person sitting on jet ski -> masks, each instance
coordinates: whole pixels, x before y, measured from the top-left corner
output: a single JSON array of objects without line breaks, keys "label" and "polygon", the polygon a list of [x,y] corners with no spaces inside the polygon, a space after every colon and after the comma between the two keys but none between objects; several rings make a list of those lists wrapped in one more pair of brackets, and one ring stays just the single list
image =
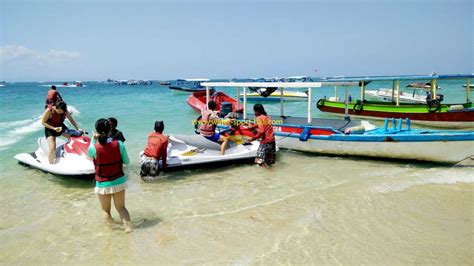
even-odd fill
[{"label": "person sitting on jet ski", "polygon": [[[164,125],[163,121],[156,121],[154,127],[154,131],[148,135],[148,139],[147,144],[144,150],[140,155],[140,160],[141,168],[140,175],[144,181],[149,181],[153,180],[153,177],[158,176],[161,168],[166,168],[167,164],[167,155],[168,137],[162,134],[164,129]],[[159,164],[161,159],[161,165]]]},{"label": "person sitting on jet ski", "polygon": [[56,137],[61,136],[61,135],[67,138],[71,136],[64,132],[68,129],[64,124],[65,118],[68,118],[71,123],[78,131],[83,132],[80,128],[67,109],[67,104],[61,101],[57,102],[55,106],[48,106],[43,115],[41,120],[42,124],[45,128],[45,136],[48,142],[49,149],[48,154],[48,159],[50,164],[53,164],[55,159],[56,141]]},{"label": "person sitting on jet ski", "polygon": [[47,106],[53,106],[59,101],[63,101],[63,100],[61,96],[57,90],[55,85],[52,85],[48,93],[46,98],[45,109],[49,107]]},{"label": "person sitting on jet ski", "polygon": [[220,143],[221,149],[221,155],[224,155],[228,144],[228,138],[220,134],[215,132],[216,126],[219,118],[217,110],[215,111],[217,104],[213,101],[208,101],[208,110],[201,110],[201,117],[199,129],[200,134],[206,138],[214,142]]}]

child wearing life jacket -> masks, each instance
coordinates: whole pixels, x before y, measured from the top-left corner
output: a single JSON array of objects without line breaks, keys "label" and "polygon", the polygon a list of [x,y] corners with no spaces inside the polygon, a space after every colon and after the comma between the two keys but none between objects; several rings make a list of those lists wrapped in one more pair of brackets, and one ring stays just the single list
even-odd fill
[{"label": "child wearing life jacket", "polygon": [[258,165],[267,167],[270,165],[275,163],[276,155],[276,148],[275,139],[274,135],[273,128],[270,117],[268,117],[262,104],[255,104],[253,108],[254,109],[254,113],[257,118],[257,133],[251,140],[255,140],[260,139],[260,145],[257,151],[257,156],[255,161]]},{"label": "child wearing life jacket", "polygon": [[56,143],[56,137],[63,136],[69,138],[70,136],[64,132],[68,129],[64,123],[66,117],[71,123],[78,131],[82,131],[67,109],[67,104],[61,101],[57,102],[55,106],[48,106],[45,111],[42,117],[41,122],[45,129],[45,136],[47,140],[49,148],[48,155],[49,164],[53,164],[55,159]]},{"label": "child wearing life jacket", "polygon": [[88,155],[93,158],[95,169],[95,179],[96,181],[95,192],[98,196],[102,209],[104,217],[109,222],[113,221],[111,214],[111,202],[113,197],[115,208],[119,214],[127,233],[132,231],[132,226],[129,213],[125,206],[125,191],[127,187],[126,181],[126,177],[123,171],[123,164],[129,164],[129,159],[124,144],[120,141],[107,138],[110,131],[110,124],[108,120],[102,118],[98,120],[95,125],[96,131],[90,145],[88,149]]},{"label": "child wearing life jacket", "polygon": [[155,177],[159,175],[161,169],[166,168],[167,164],[167,155],[168,137],[162,134],[164,129],[164,125],[163,121],[156,121],[154,127],[154,132],[150,133],[148,136],[147,144],[144,150],[140,155],[140,159],[141,167],[140,175],[144,181],[152,181]]},{"label": "child wearing life jacket", "polygon": [[57,90],[55,85],[52,85],[46,96],[45,109],[49,106],[53,106],[56,105],[57,102],[62,101],[63,101],[61,96]]},{"label": "child wearing life jacket", "polygon": [[121,131],[117,129],[118,122],[116,118],[112,117],[111,116],[108,120],[111,126],[111,129],[109,133],[109,137],[115,140],[119,140],[123,142],[126,140]]},{"label": "child wearing life jacket", "polygon": [[219,118],[215,110],[217,105],[215,101],[208,101],[208,109],[201,110],[201,117],[199,129],[200,134],[206,138],[214,142],[220,143],[221,149],[220,147],[221,155],[224,155],[228,144],[228,138],[220,134],[215,132],[216,126]]}]

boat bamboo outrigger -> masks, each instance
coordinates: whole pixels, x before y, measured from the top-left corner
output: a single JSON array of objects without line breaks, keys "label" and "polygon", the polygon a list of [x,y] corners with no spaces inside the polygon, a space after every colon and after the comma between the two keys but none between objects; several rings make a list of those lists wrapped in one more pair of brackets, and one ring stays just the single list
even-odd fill
[{"label": "boat bamboo outrigger", "polygon": [[[415,123],[430,126],[449,128],[474,128],[474,107],[472,101],[470,87],[470,81],[474,75],[433,75],[431,76],[385,76],[363,77],[348,77],[330,78],[326,81],[347,82],[357,82],[361,92],[359,100],[349,101],[349,114],[358,117],[377,119],[385,119],[386,117],[405,118],[409,118]],[[412,104],[402,103],[401,99],[400,82],[412,80],[430,80],[430,88],[427,95],[425,104]],[[437,92],[438,80],[466,80],[466,102],[462,103],[446,104],[442,103],[444,97]],[[365,97],[367,84],[374,81],[391,81],[392,85],[391,96],[392,102],[379,102],[367,101]],[[338,88],[336,86],[336,97],[328,99],[320,99],[317,103],[317,107],[322,111],[341,115],[345,113],[346,105],[344,101],[340,101],[337,97],[337,92]]]},{"label": "boat bamboo outrigger", "polygon": [[[238,118],[245,120],[252,117],[247,114],[247,91],[249,87],[268,87],[278,85],[280,93],[280,114],[276,116],[282,121],[273,125],[277,144],[280,148],[327,154],[403,159],[453,164],[466,160],[472,160],[474,153],[474,131],[423,130],[411,129],[411,123],[409,119],[403,120],[387,119],[384,128],[377,128],[373,125],[365,121],[350,120],[349,114],[348,87],[360,85],[358,81],[323,81],[319,82],[281,82],[277,84],[265,82],[206,82],[202,84],[206,89],[206,103],[210,98],[211,87],[237,87],[237,96],[243,88],[243,112]],[[345,119],[317,119],[313,117],[312,89],[322,86],[341,86],[346,89],[345,98],[346,107],[344,111]],[[293,117],[285,116],[283,94],[284,90],[294,88],[308,88],[307,117]]]}]

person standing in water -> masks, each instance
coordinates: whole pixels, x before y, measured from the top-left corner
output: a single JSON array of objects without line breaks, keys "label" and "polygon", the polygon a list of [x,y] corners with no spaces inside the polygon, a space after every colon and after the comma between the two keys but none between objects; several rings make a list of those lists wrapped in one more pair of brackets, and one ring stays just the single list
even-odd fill
[{"label": "person standing in water", "polygon": [[45,105],[45,109],[49,107],[47,106],[52,106],[56,105],[56,103],[63,100],[61,96],[57,90],[55,85],[52,85],[50,89],[47,94]]},{"label": "person standing in water", "polygon": [[55,159],[56,143],[56,137],[61,136],[61,135],[69,139],[70,135],[65,133],[68,128],[64,125],[65,118],[68,118],[71,123],[78,131],[82,131],[67,109],[67,104],[61,101],[57,102],[55,106],[48,106],[45,111],[42,117],[41,122],[45,129],[45,136],[47,140],[49,148],[48,155],[49,164],[53,164]]},{"label": "person standing in water", "polygon": [[156,121],[154,125],[154,132],[150,133],[148,136],[147,144],[145,148],[143,153],[140,154],[140,160],[141,168],[140,175],[143,181],[152,181],[154,177],[158,176],[161,168],[166,168],[167,164],[167,155],[168,137],[162,134],[164,130],[164,125],[163,121]]},{"label": "person standing in water", "polygon": [[123,171],[123,164],[129,164],[128,154],[122,141],[114,140],[108,137],[111,127],[108,120],[102,118],[97,120],[95,126],[96,132],[92,141],[88,149],[88,153],[89,157],[93,158],[95,169],[95,179],[96,181],[95,192],[98,196],[105,220],[109,222],[113,221],[111,214],[111,205],[112,197],[116,209],[120,216],[126,232],[128,233],[132,231],[132,226],[129,213],[125,206],[125,191],[127,187],[126,181],[126,177]]},{"label": "person standing in water", "polygon": [[228,144],[228,138],[220,134],[215,132],[216,126],[219,118],[217,110],[215,111],[217,104],[212,100],[208,102],[208,109],[201,110],[201,117],[199,129],[200,134],[206,138],[214,142],[220,143],[220,149],[221,155],[224,155]]},{"label": "person standing in water", "polygon": [[110,129],[109,137],[115,140],[119,140],[123,142],[126,140],[121,131],[117,129],[118,122],[116,118],[112,117],[111,116],[108,120],[111,126],[111,131]]},{"label": "person standing in water", "polygon": [[262,104],[255,104],[253,108],[254,109],[254,113],[257,119],[257,134],[250,140],[252,141],[260,139],[260,145],[257,152],[257,156],[255,161],[258,165],[267,167],[275,163],[276,155],[276,147],[275,140],[272,123],[270,117],[268,117]]}]

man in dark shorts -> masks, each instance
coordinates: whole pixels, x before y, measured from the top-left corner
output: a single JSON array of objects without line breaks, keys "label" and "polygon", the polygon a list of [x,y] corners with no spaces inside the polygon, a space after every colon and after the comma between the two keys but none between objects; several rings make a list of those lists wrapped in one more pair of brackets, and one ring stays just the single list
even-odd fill
[{"label": "man in dark shorts", "polygon": [[48,106],[45,111],[41,120],[42,124],[45,128],[45,136],[48,142],[49,149],[48,154],[48,159],[50,164],[53,164],[55,159],[56,141],[56,137],[63,136],[69,138],[70,136],[64,132],[68,129],[67,128],[64,123],[66,117],[71,123],[78,131],[82,131],[77,124],[70,114],[67,109],[67,104],[61,101],[57,102],[55,106]]}]

